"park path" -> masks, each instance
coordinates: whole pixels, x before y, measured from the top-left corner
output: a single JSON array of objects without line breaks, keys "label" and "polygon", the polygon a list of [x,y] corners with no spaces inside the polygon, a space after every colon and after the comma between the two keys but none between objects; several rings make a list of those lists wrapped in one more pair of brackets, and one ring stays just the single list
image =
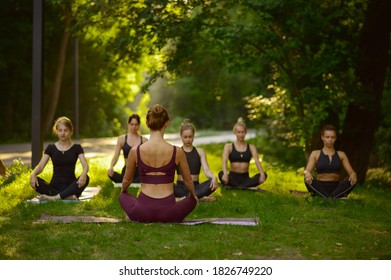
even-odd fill
[{"label": "park path", "polygon": [[[109,137],[105,138],[98,138],[78,139],[74,142],[79,143],[83,146],[85,153],[87,159],[113,155],[117,139],[117,137]],[[31,143],[22,143],[20,144],[8,144],[0,145],[0,157],[6,166],[10,165],[14,159],[21,159],[26,165],[31,165]],[[195,146],[203,144],[232,142],[236,139],[232,131],[220,131],[208,136],[197,136],[193,143]],[[182,144],[179,134],[165,134],[165,138],[170,144],[181,146]],[[253,130],[249,130],[247,134],[248,139],[255,137],[257,131]],[[45,148],[49,142],[44,142],[44,148]],[[149,135],[143,135],[148,138],[149,138]]]}]

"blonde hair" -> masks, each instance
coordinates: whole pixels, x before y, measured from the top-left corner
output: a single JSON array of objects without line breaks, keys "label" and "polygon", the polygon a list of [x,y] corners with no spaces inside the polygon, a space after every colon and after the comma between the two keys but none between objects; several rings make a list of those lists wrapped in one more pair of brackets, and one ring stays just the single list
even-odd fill
[{"label": "blonde hair", "polygon": [[184,119],[184,120],[181,125],[180,128],[180,135],[184,134],[183,133],[183,131],[188,130],[192,130],[194,136],[195,132],[195,128],[193,124],[191,123],[190,119]]},{"label": "blonde hair", "polygon": [[168,113],[166,109],[162,106],[160,104],[156,104],[149,109],[147,113],[146,120],[146,124],[149,129],[154,130],[158,130],[162,129],[165,124],[169,119]]},{"label": "blonde hair", "polygon": [[237,126],[242,126],[245,130],[247,133],[247,127],[245,123],[243,118],[241,117],[239,117],[236,123],[233,127],[233,132],[235,132]]},{"label": "blonde hair", "polygon": [[58,125],[61,124],[68,128],[72,133],[73,131],[73,126],[72,121],[68,118],[64,116],[63,116],[56,119],[53,126],[52,131],[54,135],[57,135],[58,131]]}]

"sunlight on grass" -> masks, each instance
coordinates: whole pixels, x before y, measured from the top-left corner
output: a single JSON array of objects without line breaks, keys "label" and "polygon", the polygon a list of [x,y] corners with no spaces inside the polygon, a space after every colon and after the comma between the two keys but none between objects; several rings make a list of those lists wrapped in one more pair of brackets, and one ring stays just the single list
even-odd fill
[{"label": "sunlight on grass", "polygon": [[[33,224],[43,214],[126,218],[118,202],[120,188],[114,188],[107,175],[107,170],[112,156],[93,158],[89,159],[90,186],[99,186],[102,191],[90,201],[77,203],[56,202],[34,205],[23,202],[37,195],[29,185],[30,168],[17,161],[13,167],[13,174],[9,178],[0,180],[0,259],[200,259],[390,259],[391,237],[390,199],[391,199],[389,173],[382,169],[368,170],[368,183],[356,188],[346,201],[335,201],[309,197],[296,197],[290,194],[290,190],[305,191],[302,166],[294,166],[275,160],[272,155],[262,154],[262,164],[268,175],[268,180],[260,187],[268,192],[261,193],[249,191],[229,190],[220,187],[214,194],[216,201],[211,203],[200,202],[188,218],[223,217],[258,217],[261,224],[252,227],[215,225],[207,224],[196,226],[188,226],[172,224],[141,224],[129,222],[122,222],[115,224],[72,223]],[[222,144],[203,145],[206,152],[210,168],[216,175],[222,169],[221,162]],[[52,173],[50,163],[41,176],[49,181]],[[258,171],[252,163],[249,175],[254,174]],[[140,189],[130,188],[132,194],[137,195]],[[205,174],[201,173],[200,181],[206,180]],[[118,169],[122,168],[122,162],[117,162]],[[75,173],[82,172],[79,165]],[[205,236],[213,238],[212,247],[209,239]]]}]

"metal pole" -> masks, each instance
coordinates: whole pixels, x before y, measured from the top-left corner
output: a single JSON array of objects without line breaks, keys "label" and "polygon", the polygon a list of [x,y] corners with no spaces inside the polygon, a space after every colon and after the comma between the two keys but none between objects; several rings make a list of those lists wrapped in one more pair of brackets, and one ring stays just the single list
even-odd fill
[{"label": "metal pole", "polygon": [[43,38],[43,0],[35,0],[33,3],[33,52],[32,65],[33,63],[32,72],[32,114],[31,147],[32,151],[31,166],[33,168],[38,164],[42,155],[43,145],[41,134],[41,100],[43,80],[42,54]]},{"label": "metal pole", "polygon": [[78,40],[76,37],[74,40],[74,136],[77,140],[79,137],[79,67],[78,63],[79,51],[79,45]]}]

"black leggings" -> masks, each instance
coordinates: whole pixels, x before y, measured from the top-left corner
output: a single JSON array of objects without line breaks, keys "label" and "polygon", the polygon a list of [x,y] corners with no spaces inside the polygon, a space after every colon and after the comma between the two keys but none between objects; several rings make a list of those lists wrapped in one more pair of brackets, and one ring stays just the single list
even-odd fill
[{"label": "black leggings", "polygon": [[[114,172],[112,176],[107,176],[115,183],[122,183],[123,178],[126,170],[126,166],[124,166],[122,170],[121,174],[117,172]],[[138,170],[136,167],[134,177],[132,181],[132,183],[140,183],[138,171]]]},{"label": "black leggings", "polygon": [[320,196],[324,198],[336,198],[347,197],[350,192],[352,191],[355,186],[356,185],[351,185],[348,179],[347,179],[340,181],[319,181],[314,179],[311,185],[306,182],[305,182],[308,192],[315,196]]},{"label": "black leggings", "polygon": [[84,190],[88,185],[90,179],[88,175],[86,177],[86,182],[84,186],[80,187],[79,186],[77,182],[78,178],[74,181],[68,186],[60,189],[58,186],[54,186],[48,183],[44,180],[39,177],[37,177],[37,178],[39,185],[35,187],[38,193],[47,195],[52,196],[59,194],[61,199],[63,199],[70,196],[75,195],[80,198],[80,196]]},{"label": "black leggings", "polygon": [[[200,184],[198,181],[194,181],[195,192],[198,198],[202,198],[202,197],[210,195],[213,191],[210,188],[211,182],[213,181],[209,180]],[[178,180],[176,184],[174,184],[174,193],[176,197],[184,197],[189,195],[189,193],[183,181]]]},{"label": "black leggings", "polygon": [[[250,178],[248,172],[244,173],[229,172],[228,177],[229,182],[225,185],[222,181],[223,173],[224,175],[223,171],[220,171],[218,175],[220,181],[224,186],[236,188],[248,188],[255,187],[261,184],[259,182],[260,175],[259,173]],[[265,179],[267,179],[267,175],[265,171]]]}]

